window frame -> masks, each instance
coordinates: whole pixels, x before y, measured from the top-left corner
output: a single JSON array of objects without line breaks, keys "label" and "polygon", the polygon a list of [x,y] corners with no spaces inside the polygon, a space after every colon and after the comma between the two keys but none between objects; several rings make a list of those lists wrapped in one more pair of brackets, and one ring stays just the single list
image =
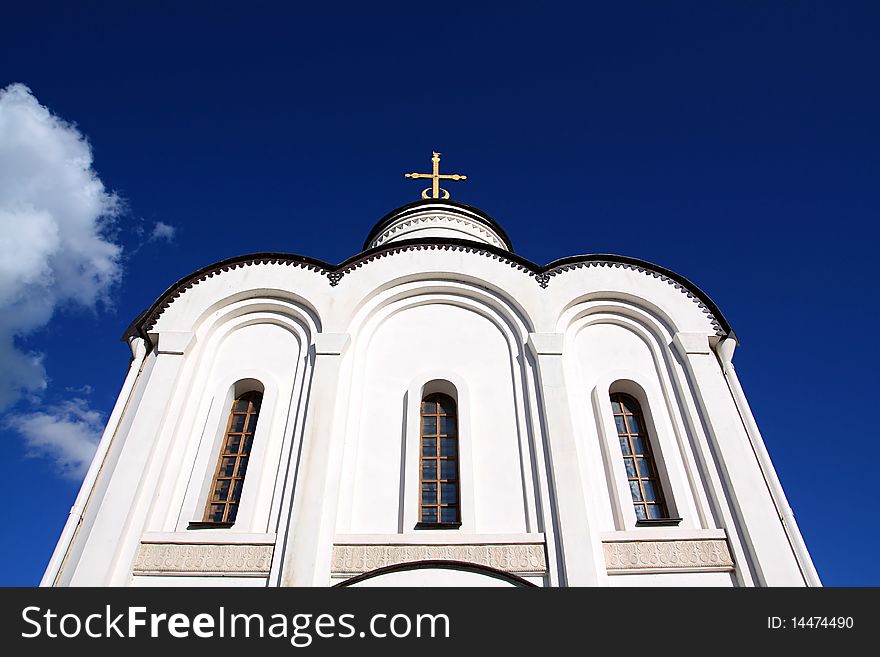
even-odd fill
[{"label": "window frame", "polygon": [[[418,521],[415,526],[418,529],[456,529],[462,526],[459,425],[458,414],[458,404],[452,396],[441,392],[431,392],[422,397],[419,404],[419,423],[418,464],[419,471],[418,500]],[[451,414],[440,406],[445,401],[455,411],[451,416],[454,422],[454,434],[441,431],[441,418],[449,418]],[[424,504],[424,487],[431,484],[436,486],[436,504]],[[455,484],[455,503],[443,502],[443,484]],[[443,463],[454,459],[455,469],[454,478],[442,477]],[[447,455],[443,455],[442,442],[444,438],[454,440],[454,455],[452,459]],[[427,459],[435,462],[435,478],[426,480],[424,464]],[[455,508],[455,519],[450,521],[442,520],[443,508]],[[436,521],[424,520],[424,511],[425,507],[436,509]],[[426,418],[433,418],[435,424],[433,433],[425,433]],[[433,451],[429,454],[425,453],[426,441],[434,441]],[[433,412],[426,412],[425,404],[434,404]]]},{"label": "window frame", "polygon": [[[644,380],[641,373],[626,369],[618,369],[603,373],[589,392],[592,416],[590,425],[584,424],[583,428],[593,425],[598,434],[611,515],[609,531],[632,531],[638,528],[689,527],[698,528],[707,526],[702,521],[701,511],[697,508],[685,461],[688,457],[683,451],[671,422],[676,420],[668,417],[663,390],[653,382]],[[623,393],[635,399],[639,405],[650,442],[657,474],[660,480],[670,518],[666,520],[640,521],[636,516],[620,446],[610,396],[616,393]],[[589,465],[582,460],[583,468]]]},{"label": "window frame", "polygon": [[[609,397],[620,457],[622,459],[631,503],[636,516],[636,526],[666,524],[680,520],[671,516],[657,458],[655,457],[652,444],[654,440],[649,431],[641,403],[632,395],[622,392],[611,392]],[[655,494],[653,501],[649,500],[644,482],[650,482]],[[652,505],[660,510],[660,516],[651,519],[649,509]],[[633,498],[632,483],[638,486],[640,499]],[[635,510],[639,507],[644,507],[645,517],[641,518]],[[641,451],[636,449],[636,438],[640,439],[644,447]],[[628,460],[632,460],[632,476],[627,466]],[[623,432],[617,421],[619,417],[623,419]],[[626,440],[627,451],[623,450],[622,440]],[[621,407],[620,411],[615,410],[615,403]],[[647,473],[642,472],[643,467],[647,469]]]},{"label": "window frame", "polygon": [[[172,531],[181,532],[196,530],[205,531],[238,532],[261,531],[262,524],[255,526],[255,496],[259,492],[261,476],[253,472],[262,473],[271,443],[271,427],[277,402],[277,391],[271,380],[266,380],[264,373],[245,369],[224,380],[218,381],[213,393],[203,401],[205,420],[196,453],[194,454],[180,507]],[[205,511],[212,495],[220,452],[224,449],[231,411],[235,400],[249,392],[262,393],[260,419],[257,425],[247,471],[254,482],[243,488],[238,511],[234,524],[205,522]]]},{"label": "window frame", "polygon": [[[470,404],[471,394],[467,381],[456,372],[449,370],[432,368],[415,373],[407,385],[403,398],[405,413],[402,449],[401,474],[398,511],[398,533],[416,535],[437,534],[447,534],[451,531],[475,534],[477,506],[474,489],[475,485],[470,420],[472,411]],[[420,453],[420,405],[423,398],[432,392],[441,392],[453,398],[457,404],[459,472],[459,513],[461,525],[457,530],[453,528],[439,529],[432,527],[416,527],[419,521],[417,496],[420,492],[419,473]]]},{"label": "window frame", "polygon": [[[260,416],[264,406],[265,396],[263,391],[252,389],[232,395],[232,401],[228,405],[229,409],[228,418],[221,439],[214,473],[211,477],[206,499],[203,505],[202,521],[189,522],[189,528],[228,528],[234,526],[238,520],[247,472],[253,459],[254,453],[253,445]],[[218,482],[221,479],[230,481],[226,502],[213,500]],[[223,521],[211,520],[211,508],[218,504],[224,504]],[[224,460],[234,457],[233,474],[228,476],[221,476]],[[231,431],[236,416],[246,416],[240,431]],[[232,452],[228,448],[231,435],[239,438],[238,451]],[[239,402],[248,399],[248,406],[244,413],[238,410]],[[236,508],[232,521],[228,520],[230,510],[233,504]],[[244,473],[240,475],[242,459],[247,459]],[[258,408],[253,411],[255,396],[258,400]],[[237,497],[235,493],[236,482],[240,482]],[[235,502],[228,501],[235,496]]]}]

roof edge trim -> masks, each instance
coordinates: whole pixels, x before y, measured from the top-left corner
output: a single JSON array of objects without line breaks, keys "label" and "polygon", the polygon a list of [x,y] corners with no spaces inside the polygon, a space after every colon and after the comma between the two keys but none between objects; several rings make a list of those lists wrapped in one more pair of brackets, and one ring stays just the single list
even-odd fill
[{"label": "roof edge trim", "polygon": [[735,337],[734,331],[715,302],[701,289],[688,279],[666,268],[637,258],[612,254],[587,254],[570,256],[556,260],[542,266],[507,250],[469,240],[444,238],[422,238],[387,243],[359,253],[336,265],[302,255],[277,252],[263,252],[232,257],[201,268],[195,272],[178,280],[159,296],[153,304],[133,321],[121,338],[124,342],[133,336],[144,337],[150,345],[148,332],[171,302],[197,283],[221,272],[254,264],[286,264],[320,272],[328,277],[331,286],[335,287],[347,273],[379,257],[413,249],[449,249],[481,252],[509,263],[535,277],[542,288],[546,288],[552,278],[569,270],[589,266],[619,266],[636,268],[669,280],[681,287],[688,296],[696,298],[710,314],[724,336]]}]

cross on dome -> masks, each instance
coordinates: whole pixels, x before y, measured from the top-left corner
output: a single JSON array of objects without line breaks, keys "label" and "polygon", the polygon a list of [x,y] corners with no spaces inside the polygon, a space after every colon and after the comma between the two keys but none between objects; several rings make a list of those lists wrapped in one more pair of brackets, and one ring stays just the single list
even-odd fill
[{"label": "cross on dome", "polygon": [[422,199],[427,199],[431,198],[438,199],[448,199],[450,196],[447,190],[440,188],[440,179],[458,181],[467,179],[467,175],[455,174],[440,174],[439,169],[440,157],[441,153],[437,152],[433,152],[432,156],[433,170],[432,174],[414,173],[409,173],[405,174],[405,178],[422,179],[432,179],[432,187],[422,191]]}]

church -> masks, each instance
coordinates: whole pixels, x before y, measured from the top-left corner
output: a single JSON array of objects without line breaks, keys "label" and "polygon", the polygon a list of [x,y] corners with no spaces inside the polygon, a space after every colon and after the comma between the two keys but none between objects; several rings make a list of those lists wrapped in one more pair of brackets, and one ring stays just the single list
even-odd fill
[{"label": "church", "polygon": [[738,339],[716,304],[698,287],[677,273],[627,255],[578,255],[539,265],[517,255],[504,228],[484,211],[450,199],[444,185],[467,177],[440,173],[440,154],[434,152],[432,172],[405,175],[430,181],[420,200],[391,211],[371,228],[360,253],[335,266],[303,255],[271,252],[239,256],[209,265],[172,284],[126,331],[132,362],[88,472],[42,581],[42,586],[615,586],[821,586],[732,363]]}]

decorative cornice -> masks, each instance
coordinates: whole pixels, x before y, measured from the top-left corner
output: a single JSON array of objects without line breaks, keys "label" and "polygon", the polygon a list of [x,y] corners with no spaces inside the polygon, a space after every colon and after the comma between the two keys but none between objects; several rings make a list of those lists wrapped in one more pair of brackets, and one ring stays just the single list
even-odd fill
[{"label": "decorative cornice", "polygon": [[134,334],[137,328],[144,335],[154,327],[160,316],[172,303],[184,293],[198,284],[225,272],[257,264],[279,264],[327,274],[333,267],[322,262],[302,256],[283,254],[255,254],[250,256],[243,256],[226,260],[203,268],[191,275],[180,280],[163,293],[150,309],[141,314],[129,328],[123,336],[123,340]]},{"label": "decorative cornice", "polygon": [[179,281],[165,292],[152,306],[135,320],[123,336],[124,341],[135,334],[148,339],[147,334],[172,302],[197,284],[227,271],[257,264],[276,264],[301,268],[327,276],[330,287],[337,287],[345,275],[378,259],[412,251],[454,251],[478,254],[503,263],[533,278],[542,289],[547,289],[552,278],[573,270],[592,267],[615,267],[640,272],[668,283],[691,299],[707,317],[718,336],[732,335],[732,330],[717,307],[706,294],[691,282],[669,270],[635,258],[607,254],[570,257],[541,266],[502,248],[469,240],[447,238],[422,238],[388,243],[365,251],[337,265],[333,265],[304,256],[277,253],[257,254],[229,259],[204,268]]},{"label": "decorative cornice", "polygon": [[435,238],[427,238],[419,240],[409,240],[391,243],[375,248],[341,264],[338,270],[339,278],[367,264],[382,258],[410,251],[455,251],[478,254],[503,262],[508,265],[533,277],[535,273],[528,266],[529,262],[516,256],[509,255],[503,250],[476,242],[465,240],[442,240]]},{"label": "decorative cornice", "polygon": [[423,561],[444,561],[470,563],[516,574],[542,574],[547,572],[545,548],[543,544],[516,543],[512,544],[482,544],[456,545],[424,544],[416,545],[338,544],[333,546],[331,569],[333,575],[356,575],[392,566]]},{"label": "decorative cornice", "polygon": [[611,267],[628,269],[649,275],[671,285],[676,289],[680,291],[693,301],[709,319],[718,336],[725,336],[726,332],[712,311],[703,301],[680,282],[654,269],[650,269],[640,265],[632,263],[604,260],[594,260],[569,263],[553,267],[540,275],[544,277],[540,282],[542,288],[546,288],[549,284],[550,278],[567,271],[583,268],[594,267]]},{"label": "decorative cornice", "polygon": [[404,218],[431,212],[439,212],[462,216],[485,226],[491,230],[494,235],[501,239],[504,247],[512,253],[514,250],[511,240],[503,228],[497,221],[480,209],[454,200],[446,199],[442,200],[428,199],[410,203],[389,212],[377,222],[368,235],[364,243],[363,250],[369,250],[378,236],[391,226]]},{"label": "decorative cornice", "polygon": [[[695,294],[679,281],[660,271],[629,261],[611,259],[619,256],[605,256],[609,259],[598,259],[580,260],[556,265],[552,263],[543,268],[516,256],[508,257],[503,253],[473,244],[447,243],[402,243],[398,246],[393,243],[379,251],[370,253],[340,266],[339,271],[332,274],[331,286],[335,286],[343,276],[364,265],[378,259],[399,253],[416,250],[446,250],[467,252],[483,255],[503,262],[535,279],[542,289],[546,289],[549,285],[551,278],[572,270],[593,267],[605,267],[622,268],[640,272],[668,283],[691,299],[708,317],[717,335],[722,336],[728,334],[714,312]],[[594,258],[592,255],[584,258]]]},{"label": "decorative cornice", "polygon": [[273,545],[232,544],[140,543],[132,572],[136,575],[181,575],[186,574],[209,575],[268,576],[273,552]]},{"label": "decorative cornice", "polygon": [[690,540],[618,541],[603,542],[603,550],[608,574],[643,572],[665,572],[734,570],[734,563],[726,540],[704,539]]},{"label": "decorative cornice", "polygon": [[428,214],[426,215],[410,217],[393,224],[372,240],[370,244],[371,249],[381,245],[398,233],[417,224],[446,224],[450,225],[454,223],[461,224],[476,232],[494,246],[504,249],[506,245],[495,235],[479,223],[461,216],[437,214]]}]

